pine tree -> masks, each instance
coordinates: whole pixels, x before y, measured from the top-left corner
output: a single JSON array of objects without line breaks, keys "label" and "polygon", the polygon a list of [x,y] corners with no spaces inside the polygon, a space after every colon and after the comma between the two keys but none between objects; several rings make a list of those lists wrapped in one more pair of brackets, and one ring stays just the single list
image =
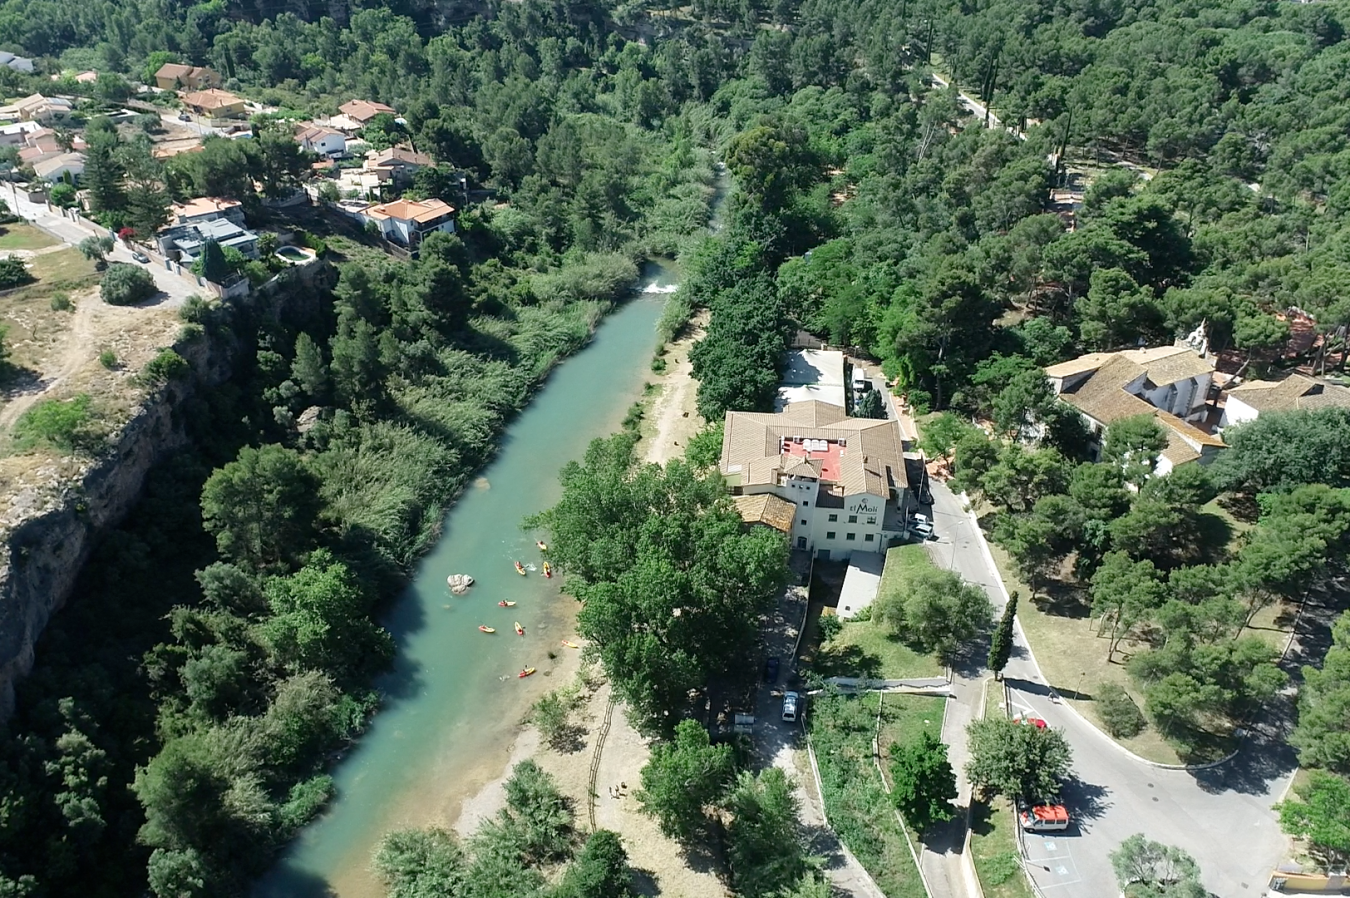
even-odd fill
[{"label": "pine tree", "polygon": [[222,249],[216,240],[208,238],[203,245],[202,251],[196,263],[193,267],[193,271],[211,283],[223,284],[230,274],[230,267]]},{"label": "pine tree", "polygon": [[316,402],[323,402],[328,395],[329,381],[328,371],[323,358],[322,350],[308,334],[302,332],[296,340],[295,355],[291,371],[292,377],[309,395]]},{"label": "pine tree", "polygon": [[1019,592],[1014,591],[1010,597],[998,626],[993,634],[987,661],[988,667],[994,671],[996,679],[1001,679],[1002,673],[1009,660],[1014,639],[1013,631]]},{"label": "pine tree", "polygon": [[126,206],[126,195],[123,184],[125,170],[119,150],[119,141],[115,131],[110,133],[104,130],[91,129],[87,134],[88,145],[85,154],[85,167],[80,179],[87,190],[90,207],[94,212],[118,212]]}]

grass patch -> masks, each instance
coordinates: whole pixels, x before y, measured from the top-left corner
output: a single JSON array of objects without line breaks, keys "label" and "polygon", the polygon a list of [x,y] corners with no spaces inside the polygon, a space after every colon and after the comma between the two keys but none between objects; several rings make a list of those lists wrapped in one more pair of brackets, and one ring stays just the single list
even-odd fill
[{"label": "grass patch", "polygon": [[972,806],[971,825],[971,848],[972,858],[985,898],[1035,898],[1021,867],[1011,803],[1006,797],[998,796],[991,803],[977,802]]},{"label": "grass patch", "polygon": [[13,224],[0,227],[0,251],[9,250],[34,250],[56,245],[60,242],[46,233],[33,226],[24,224]]},{"label": "grass patch", "polygon": [[69,310],[60,307],[65,304],[58,302],[54,308],[52,298],[97,286],[98,276],[93,264],[73,248],[35,256],[29,260],[29,271],[38,280],[0,296],[0,323],[8,328],[6,343],[11,352],[9,362],[18,373],[42,371],[44,362],[52,351],[63,343],[70,330],[72,318]]},{"label": "grass patch", "polygon": [[916,678],[942,676],[943,667],[934,656],[916,652],[888,634],[878,625],[870,620],[845,621],[841,631],[819,648],[813,659],[814,669],[822,676],[845,676],[892,679]]},{"label": "grass patch", "polygon": [[[811,656],[812,668],[823,677],[835,676],[897,679],[935,677],[943,674],[943,666],[934,655],[917,652],[889,634],[869,618],[858,620],[842,621],[842,629],[818,647]],[[888,551],[877,595],[898,589],[900,580],[907,571],[933,565],[922,545],[907,545],[893,548]],[[808,621],[807,645],[816,645],[818,613]]]},{"label": "grass patch", "polygon": [[940,728],[943,699],[909,695],[888,695],[883,702],[879,693],[856,696],[825,694],[812,703],[809,725],[823,787],[823,798],[831,826],[889,898],[926,898],[923,884],[908,847],[904,833],[887,796],[872,757],[872,742],[880,709],[883,747],[889,744],[888,738],[911,738],[926,727],[936,734]]}]

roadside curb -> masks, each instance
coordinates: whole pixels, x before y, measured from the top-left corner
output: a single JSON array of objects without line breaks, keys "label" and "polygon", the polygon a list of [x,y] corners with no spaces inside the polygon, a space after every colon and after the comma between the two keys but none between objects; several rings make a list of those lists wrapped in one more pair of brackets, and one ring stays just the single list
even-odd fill
[{"label": "roadside curb", "polygon": [[[1051,691],[1051,700],[1059,706],[1068,710],[1114,747],[1138,763],[1157,769],[1188,771],[1208,770],[1228,763],[1242,751],[1240,747],[1221,759],[1197,765],[1180,765],[1155,762],[1138,755],[1122,745],[1081,712],[1063,699],[1048,682],[1040,665],[1034,654],[1034,650],[1021,625],[1020,619],[1014,618],[1014,628],[1040,678]],[[974,529],[986,561],[993,574],[1006,603],[1010,598],[1000,570],[994,560],[987,541],[971,505],[968,495],[963,492],[956,497],[961,500]]]}]

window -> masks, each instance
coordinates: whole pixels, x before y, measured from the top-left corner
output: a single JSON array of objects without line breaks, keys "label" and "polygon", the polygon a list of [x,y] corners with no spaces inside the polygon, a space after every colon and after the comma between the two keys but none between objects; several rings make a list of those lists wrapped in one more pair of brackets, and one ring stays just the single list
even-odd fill
[{"label": "window", "polygon": [[802,524],[800,525],[805,525],[807,524],[807,520],[805,519],[801,519],[800,523]]},{"label": "window", "polygon": [[828,522],[837,522],[838,518],[838,514],[828,514]]},{"label": "window", "polygon": [[807,541],[806,537],[798,537],[797,542],[797,549],[805,549],[807,546]]},{"label": "window", "polygon": [[852,532],[848,532],[846,535],[846,541],[856,541],[856,533]]},{"label": "window", "polygon": [[865,534],[864,540],[869,542],[874,541],[874,534],[870,533]]},{"label": "window", "polygon": [[868,516],[866,523],[870,525],[875,525],[877,521],[876,516]]},{"label": "window", "polygon": [[826,540],[834,540],[836,537],[836,531],[827,531],[826,536]]},{"label": "window", "polygon": [[848,518],[848,523],[852,524],[856,524],[858,521],[858,515],[850,515]]},{"label": "window", "polygon": [[809,507],[810,503],[808,500],[804,500],[802,504],[803,504],[803,507]]}]

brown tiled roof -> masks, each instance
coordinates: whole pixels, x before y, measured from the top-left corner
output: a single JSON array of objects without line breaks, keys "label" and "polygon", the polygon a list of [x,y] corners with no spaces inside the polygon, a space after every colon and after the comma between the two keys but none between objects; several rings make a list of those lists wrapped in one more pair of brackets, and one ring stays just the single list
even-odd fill
[{"label": "brown tiled roof", "polygon": [[891,489],[904,490],[908,485],[903,456],[903,435],[897,421],[888,420],[849,418],[841,407],[817,401],[792,403],[781,413],[728,412],[725,419],[721,466],[724,476],[739,473],[739,484],[776,484],[789,468],[802,466],[799,457],[781,455],[781,439],[795,437],[847,443],[839,457],[838,484],[846,496],[865,492],[887,498]]},{"label": "brown tiled roof", "polygon": [[770,493],[735,497],[733,502],[743,521],[750,524],[763,524],[785,533],[791,532],[796,508],[792,503]]},{"label": "brown tiled roof", "polygon": [[192,108],[207,109],[218,109],[243,104],[242,99],[226,91],[215,88],[210,88],[202,91],[190,92],[183,95],[183,102]]},{"label": "brown tiled roof", "polygon": [[1101,424],[1109,426],[1113,422],[1124,418],[1153,413],[1156,409],[1151,404],[1126,390],[1127,385],[1146,375],[1146,371],[1139,365],[1121,355],[1111,355],[1094,374],[1070,391],[1063,392],[1060,397]]},{"label": "brown tiled roof", "polygon": [[155,74],[156,79],[160,77],[178,79],[186,76],[193,71],[194,67],[190,65],[171,63],[165,63]]},{"label": "brown tiled roof", "polygon": [[1201,459],[1201,454],[1173,432],[1169,432],[1167,445],[1160,454],[1170,462],[1174,468]]},{"label": "brown tiled roof", "polygon": [[1332,384],[1326,384],[1292,372],[1288,377],[1278,382],[1252,381],[1230,389],[1228,393],[1259,412],[1280,411],[1307,408],[1350,407],[1350,389]]},{"label": "brown tiled roof", "polygon": [[1065,377],[1098,369],[1113,356],[1109,353],[1092,353],[1045,368],[1046,375],[1053,378]]},{"label": "brown tiled roof", "polygon": [[362,214],[378,219],[387,218],[409,221],[425,222],[455,212],[454,207],[439,199],[430,199],[418,201],[400,199],[389,203],[373,205],[363,210]]},{"label": "brown tiled roof", "polygon": [[397,146],[378,152],[372,152],[367,155],[370,166],[375,167],[384,166],[394,162],[425,167],[434,166],[434,161],[429,155],[417,152],[406,147]]},{"label": "brown tiled roof", "polygon": [[1187,346],[1166,346],[1149,349],[1123,351],[1119,354],[1144,367],[1149,379],[1155,386],[1163,386],[1194,377],[1213,372],[1214,364],[1212,360],[1203,358],[1195,351]]},{"label": "brown tiled roof", "polygon": [[352,119],[362,124],[382,113],[395,114],[395,110],[391,107],[380,103],[358,99],[354,99],[343,104],[339,108],[340,112]]}]

